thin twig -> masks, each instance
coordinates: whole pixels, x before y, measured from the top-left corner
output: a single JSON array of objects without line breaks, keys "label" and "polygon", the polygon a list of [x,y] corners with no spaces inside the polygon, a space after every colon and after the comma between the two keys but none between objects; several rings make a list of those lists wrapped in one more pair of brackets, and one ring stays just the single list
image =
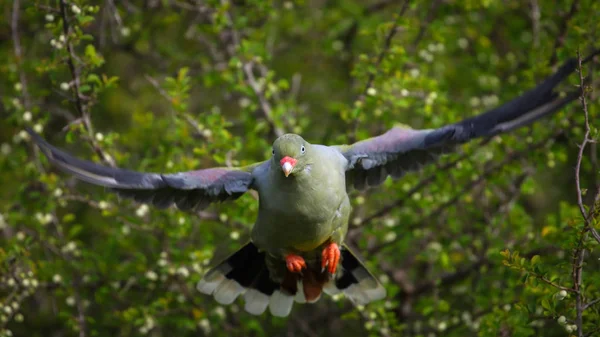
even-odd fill
[{"label": "thin twig", "polygon": [[96,154],[105,162],[115,168],[115,163],[111,156],[106,153],[95,140],[93,128],[90,117],[89,112],[83,103],[81,98],[80,85],[81,83],[79,73],[74,63],[75,55],[69,34],[69,24],[65,0],[60,0],[60,11],[62,19],[62,23],[63,33],[66,39],[66,45],[68,53],[66,61],[72,77],[72,87],[74,92],[76,107],[83,120],[83,125],[88,134],[88,140]]},{"label": "thin twig", "polygon": [[[381,51],[378,56],[374,66],[375,71],[371,72],[368,77],[367,82],[364,89],[362,93],[359,97],[357,101],[362,102],[366,99],[367,92],[372,86],[380,66],[382,62],[389,50],[391,46],[391,42],[393,38],[396,34],[398,30],[399,22],[400,17],[402,17],[408,8],[409,0],[405,0],[398,14],[398,17],[396,18],[385,39],[383,47]],[[353,125],[352,132],[349,137],[349,141],[352,143],[356,141],[356,135],[358,128],[359,123],[359,119],[355,118]]]},{"label": "thin twig", "polygon": [[581,93],[580,98],[585,120],[584,126],[585,130],[584,136],[578,152],[575,175],[577,198],[577,203],[584,222],[584,227],[580,232],[577,246],[574,251],[572,272],[573,278],[573,289],[577,291],[576,300],[576,316],[575,323],[577,327],[577,333],[579,337],[583,337],[583,322],[584,300],[581,290],[582,284],[583,264],[585,257],[586,249],[584,245],[588,235],[588,231],[595,232],[589,216],[594,214],[595,202],[590,208],[589,212],[585,210],[583,199],[583,195],[580,178],[582,161],[584,152],[587,145],[591,140],[589,137],[591,130],[589,122],[589,116],[586,98],[586,91],[585,87],[581,56],[578,50],[577,55],[578,62],[579,84]]},{"label": "thin twig", "polygon": [[564,15],[562,20],[559,24],[559,31],[558,36],[555,40],[555,44],[553,48],[553,53],[549,61],[550,65],[554,65],[557,60],[558,56],[558,50],[561,49],[565,42],[567,33],[568,23],[573,17],[577,10],[579,4],[579,0],[573,0],[569,12]]},{"label": "thin twig", "polygon": [[26,109],[31,109],[26,76],[22,65],[23,59],[23,54],[21,46],[18,25],[19,21],[20,5],[20,0],[14,0],[13,5],[11,23],[11,28],[12,38],[14,46],[14,51],[17,64],[19,71],[19,78],[21,86],[21,90],[23,97],[24,101],[24,105]]},{"label": "thin twig", "polygon": [[589,308],[598,303],[600,303],[600,298],[597,299],[592,301],[584,305],[583,310],[585,310]]},{"label": "thin twig", "polygon": [[[266,97],[263,87],[258,82],[254,75],[254,61],[245,61],[240,58],[240,62],[242,63],[242,69],[246,78],[246,82],[250,87],[256,96],[259,102],[263,116],[269,125],[270,129],[274,136],[278,137],[284,134],[285,132],[282,128],[278,127],[275,122],[273,116],[273,110],[270,103]],[[226,19],[228,29],[230,33],[234,45],[226,49],[230,57],[234,57],[235,51],[241,46],[241,40],[239,32],[235,29],[233,17],[231,11],[228,11],[224,14]],[[227,4],[228,0],[220,0],[223,5]]]}]

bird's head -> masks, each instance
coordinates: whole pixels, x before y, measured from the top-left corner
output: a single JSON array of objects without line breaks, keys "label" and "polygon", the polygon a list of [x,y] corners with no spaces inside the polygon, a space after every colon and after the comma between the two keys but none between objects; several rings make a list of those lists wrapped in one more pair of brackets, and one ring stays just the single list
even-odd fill
[{"label": "bird's head", "polygon": [[308,163],[309,154],[311,145],[300,136],[295,134],[285,134],[276,139],[273,145],[272,153],[275,165],[279,166],[286,177],[297,172],[301,172]]}]

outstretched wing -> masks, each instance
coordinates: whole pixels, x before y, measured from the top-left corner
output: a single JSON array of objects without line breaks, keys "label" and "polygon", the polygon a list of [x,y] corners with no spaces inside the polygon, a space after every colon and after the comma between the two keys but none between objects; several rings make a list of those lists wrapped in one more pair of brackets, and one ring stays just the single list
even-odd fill
[{"label": "outstretched wing", "polygon": [[[452,150],[459,144],[481,137],[489,137],[510,131],[533,122],[538,119],[555,112],[579,96],[579,91],[575,90],[562,96],[553,89],[577,68],[577,59],[570,59],[561,66],[556,73],[550,76],[536,87],[517,98],[482,114],[441,128],[416,130],[401,128],[394,128],[379,136],[361,141],[351,145],[344,145],[335,147],[348,159],[346,175],[347,187],[361,190],[381,184],[389,175],[396,179],[402,176],[408,171],[413,170],[427,163],[441,154]],[[588,62],[597,51],[583,61]]]},{"label": "outstretched wing", "polygon": [[205,208],[211,203],[237,199],[251,187],[253,180],[252,171],[258,164],[242,168],[225,168],[221,167],[169,174],[151,173],[144,173],[117,168],[112,168],[76,158],[46,142],[43,138],[29,128],[29,133],[42,151],[54,165],[82,180],[93,184],[107,187],[122,196],[134,199],[138,202],[152,204],[160,208],[165,208],[175,204],[180,210],[200,210]]}]

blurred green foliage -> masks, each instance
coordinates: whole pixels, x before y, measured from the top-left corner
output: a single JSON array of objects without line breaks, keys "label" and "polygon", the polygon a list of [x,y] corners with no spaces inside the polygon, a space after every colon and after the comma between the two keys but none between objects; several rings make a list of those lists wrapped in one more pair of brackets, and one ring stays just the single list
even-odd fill
[{"label": "blurred green foliage", "polygon": [[[225,308],[193,288],[217,252],[235,250],[249,231],[258,208],[255,195],[249,193],[234,203],[216,205],[198,214],[159,210],[117,198],[106,190],[81,183],[51,167],[22,131],[29,124],[52,142],[81,157],[142,171],[172,172],[221,165],[243,165],[267,158],[272,142],[280,132],[296,132],[315,143],[339,144],[375,135],[400,122],[415,128],[436,127],[485,111],[531,87],[579,49],[585,55],[598,39],[600,2],[591,0],[570,1],[512,0],[389,1],[333,0],[270,1],[266,0],[46,1],[2,1],[0,52],[1,123],[0,128],[0,336],[92,336],[326,336],[532,336],[599,335],[599,291],[600,267],[597,250],[577,207],[574,169],[584,130],[582,106],[577,101],[550,119],[489,142],[475,142],[403,179],[352,197],[355,210],[348,239],[388,288],[388,299],[359,309],[343,298],[324,297],[315,305],[296,305],[289,319],[249,316],[237,303]],[[581,177],[585,203],[593,196],[598,176],[595,142],[584,153]],[[584,252],[582,288],[575,290],[573,274],[581,248]],[[600,96],[593,92],[587,98],[593,127]],[[578,298],[588,304],[576,332]],[[575,74],[570,84],[580,83]]]}]

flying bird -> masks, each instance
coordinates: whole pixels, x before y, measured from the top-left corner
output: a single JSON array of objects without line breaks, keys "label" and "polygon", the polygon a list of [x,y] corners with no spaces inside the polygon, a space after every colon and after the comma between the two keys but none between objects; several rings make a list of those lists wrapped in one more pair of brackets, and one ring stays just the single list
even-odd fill
[{"label": "flying bird", "polygon": [[[352,190],[361,190],[379,185],[389,177],[398,178],[461,144],[477,138],[495,136],[529,124],[540,118],[553,113],[579,97],[579,89],[560,95],[554,88],[576,70],[577,59],[570,59],[539,85],[515,99],[477,116],[435,129],[414,129],[395,127],[381,135],[349,145],[328,146],[310,143],[298,134],[286,134],[274,140],[271,158],[251,165],[237,168],[220,167],[175,173],[144,173],[101,165],[76,158],[50,144],[29,128],[29,133],[52,164],[86,182],[106,187],[122,196],[163,208],[174,205],[182,210],[199,211],[212,203],[235,200],[252,188],[259,194],[259,211],[251,233],[251,239],[237,251],[208,271],[197,285],[198,291],[211,295],[221,304],[230,304],[240,296],[245,297],[245,311],[258,316],[268,309],[272,315],[284,317],[290,314],[294,302],[316,302],[323,292],[330,294],[342,293],[354,303],[363,305],[386,297],[386,290],[344,243],[351,209],[348,193]],[[597,52],[583,61],[589,61]]]}]

